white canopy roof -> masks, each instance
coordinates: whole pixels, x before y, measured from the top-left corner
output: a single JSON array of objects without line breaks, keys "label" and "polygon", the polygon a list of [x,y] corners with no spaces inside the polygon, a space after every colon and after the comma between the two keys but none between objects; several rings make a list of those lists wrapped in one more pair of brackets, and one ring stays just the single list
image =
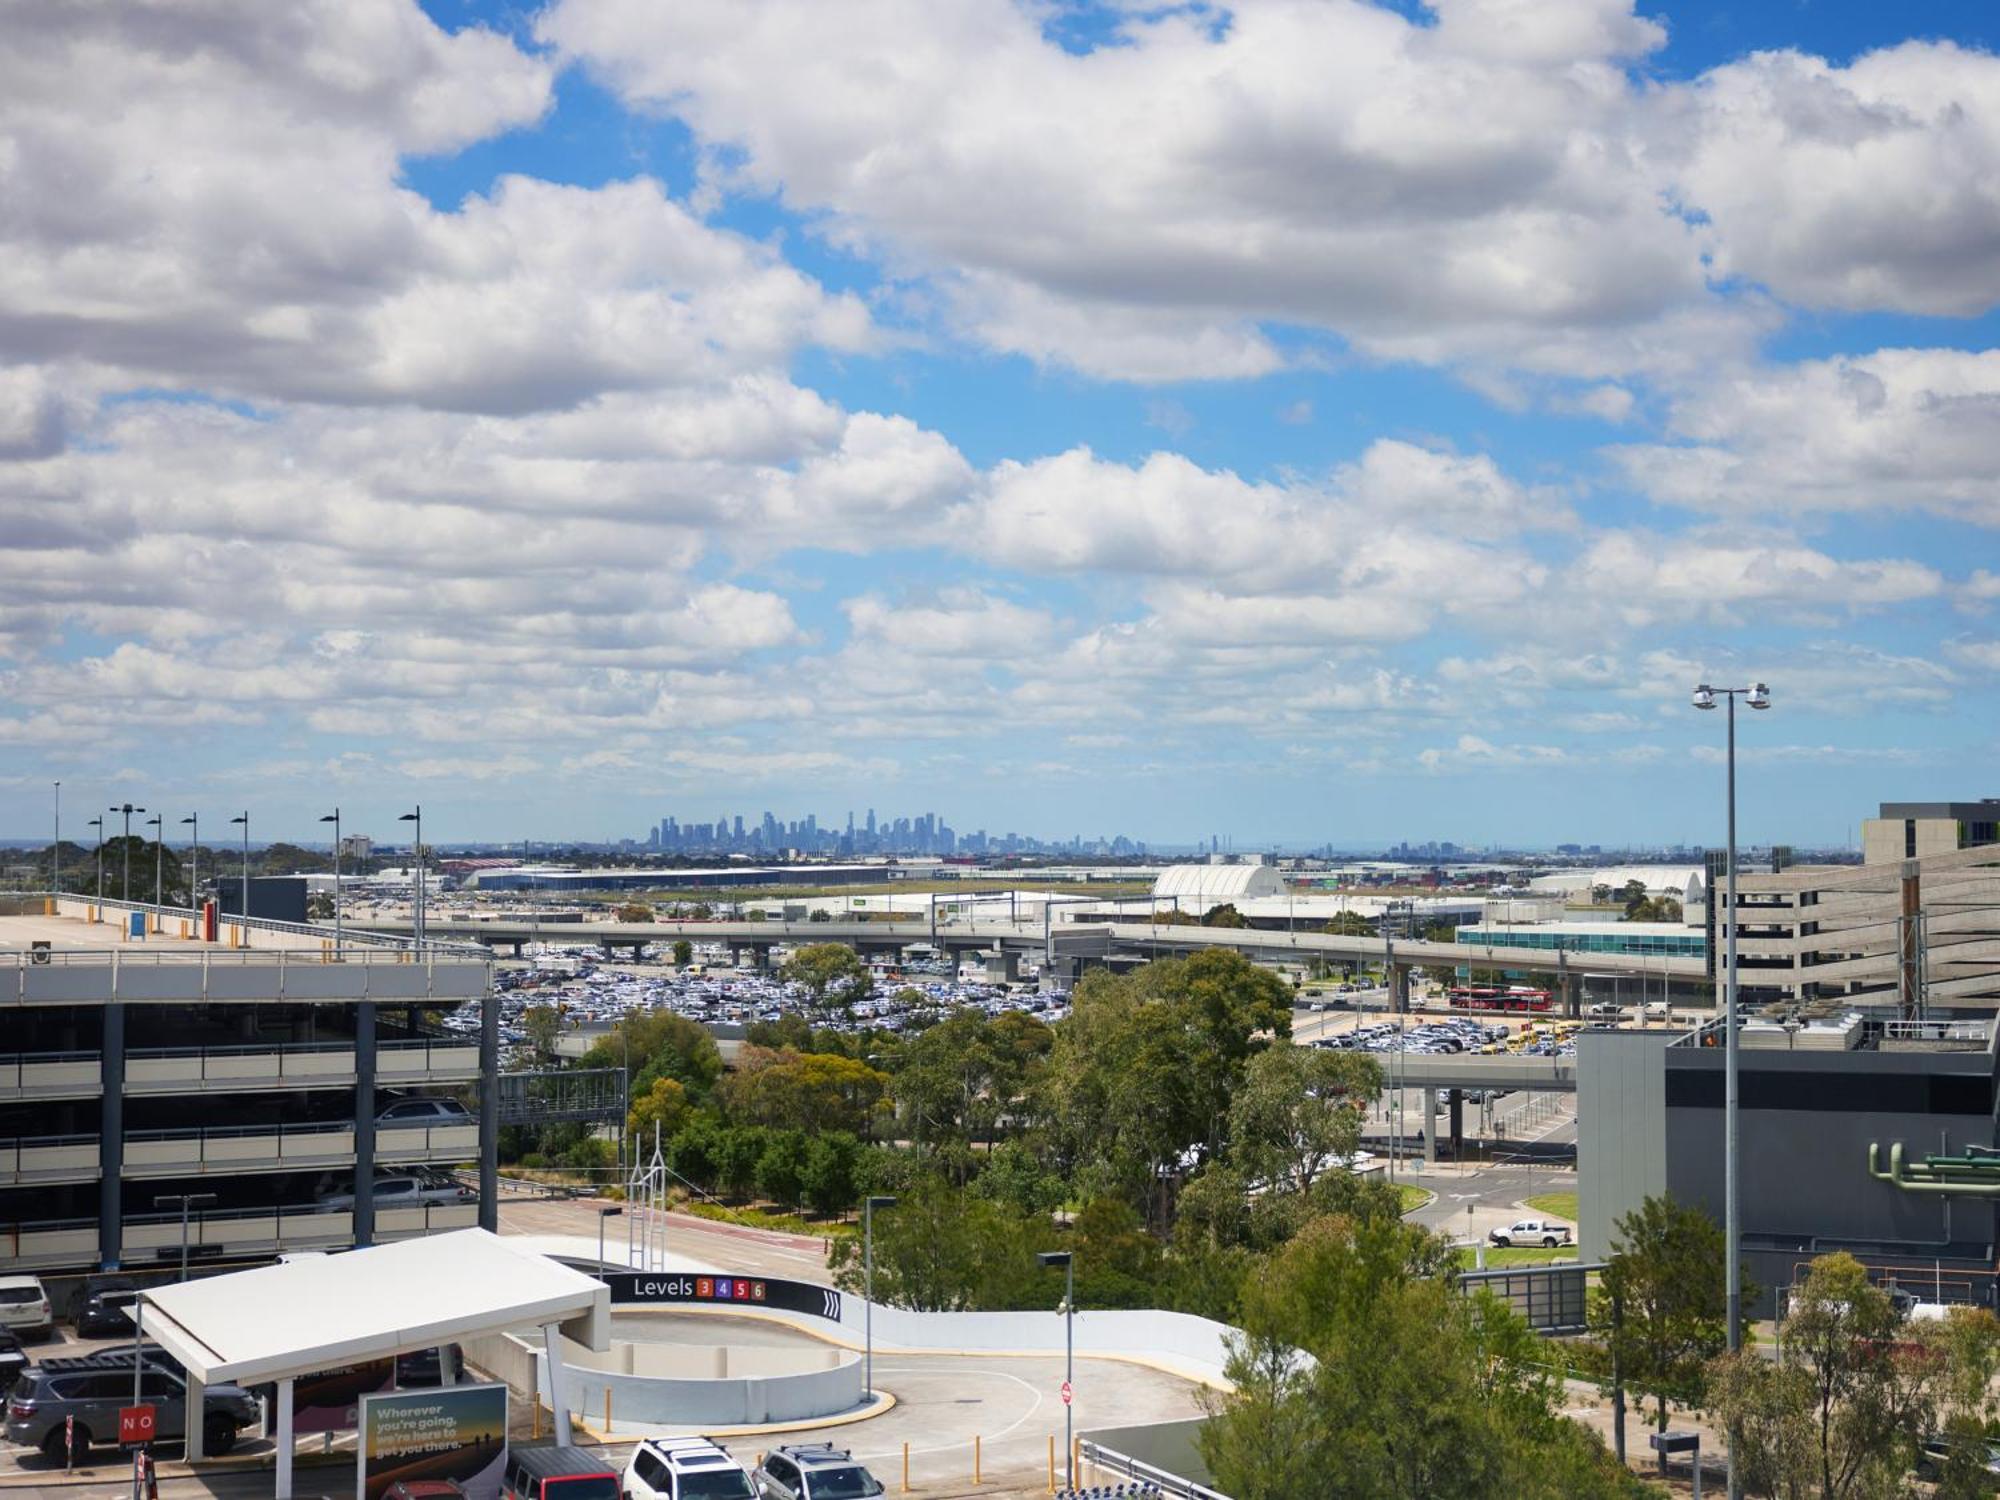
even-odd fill
[{"label": "white canopy roof", "polygon": [[203,1384],[275,1380],[435,1346],[476,1335],[556,1322],[567,1337],[600,1353],[609,1346],[609,1294],[600,1281],[481,1229],[464,1230],[149,1289],[142,1294],[143,1330]]},{"label": "white canopy roof", "polygon": [[1251,864],[1222,865],[1197,864],[1170,867],[1159,876],[1153,885],[1152,897],[1192,903],[1196,909],[1203,910],[1212,905],[1236,902],[1246,898],[1283,895],[1286,889],[1282,876],[1270,866]]}]

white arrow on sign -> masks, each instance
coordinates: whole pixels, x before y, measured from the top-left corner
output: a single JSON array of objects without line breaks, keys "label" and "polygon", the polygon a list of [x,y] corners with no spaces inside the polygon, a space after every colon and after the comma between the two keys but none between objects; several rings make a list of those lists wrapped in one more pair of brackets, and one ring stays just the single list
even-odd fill
[{"label": "white arrow on sign", "polygon": [[1069,1381],[1065,1379],[1060,1388],[1060,1397],[1063,1404],[1068,1405],[1072,1403],[1073,1397],[1073,1387]]}]

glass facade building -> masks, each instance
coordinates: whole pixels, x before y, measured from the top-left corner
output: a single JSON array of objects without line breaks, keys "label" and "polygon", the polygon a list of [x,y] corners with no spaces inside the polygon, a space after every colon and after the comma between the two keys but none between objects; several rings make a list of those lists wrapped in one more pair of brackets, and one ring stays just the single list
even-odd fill
[{"label": "glass facade building", "polygon": [[1707,952],[1707,941],[1703,929],[1658,923],[1559,923],[1513,926],[1480,923],[1457,928],[1456,941],[1472,947],[1502,947],[1582,953],[1612,953],[1702,958]]}]

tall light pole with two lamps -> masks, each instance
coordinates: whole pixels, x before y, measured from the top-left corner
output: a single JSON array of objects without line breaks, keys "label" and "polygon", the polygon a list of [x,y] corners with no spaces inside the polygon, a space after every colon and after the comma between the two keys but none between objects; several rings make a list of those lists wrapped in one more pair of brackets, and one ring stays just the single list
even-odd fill
[{"label": "tall light pole with two lamps", "polygon": [[[1759,681],[1748,687],[1716,687],[1704,682],[1695,689],[1691,700],[1696,710],[1711,711],[1724,698],[1727,708],[1726,775],[1727,828],[1726,879],[1725,1035],[1725,1237],[1727,1308],[1727,1348],[1733,1353],[1740,1350],[1742,1286],[1740,1251],[1739,1155],[1737,834],[1736,829],[1736,704],[1739,696],[1752,710],[1768,710],[1771,702],[1767,686]],[[1728,1451],[1728,1487],[1731,1500],[1737,1500],[1741,1493],[1733,1439]]]},{"label": "tall light pole with two lamps", "polygon": [[896,1197],[885,1195],[871,1195],[864,1199],[864,1303],[865,1351],[864,1395],[867,1400],[873,1400],[872,1359],[873,1258],[872,1247],[872,1220],[875,1210],[895,1207]]},{"label": "tall light pole with two lamps", "polygon": [[1062,1267],[1065,1272],[1065,1293],[1061,1310],[1065,1321],[1065,1377],[1062,1395],[1065,1421],[1065,1462],[1066,1488],[1073,1495],[1076,1489],[1075,1446],[1073,1434],[1073,1388],[1074,1358],[1073,1333],[1075,1308],[1073,1252],[1068,1251],[1037,1252],[1037,1260],[1044,1267]]},{"label": "tall light pole with two lamps", "polygon": [[121,898],[129,902],[131,898],[130,871],[130,829],[131,815],[135,812],[143,813],[147,809],[128,803],[121,805],[114,805],[107,810],[113,813],[122,813],[124,821],[123,828],[123,881],[121,889]]},{"label": "tall light pole with two lamps", "polygon": [[163,815],[156,812],[153,817],[145,821],[141,826],[154,828],[156,837],[156,908],[163,907],[164,833],[164,822]]}]

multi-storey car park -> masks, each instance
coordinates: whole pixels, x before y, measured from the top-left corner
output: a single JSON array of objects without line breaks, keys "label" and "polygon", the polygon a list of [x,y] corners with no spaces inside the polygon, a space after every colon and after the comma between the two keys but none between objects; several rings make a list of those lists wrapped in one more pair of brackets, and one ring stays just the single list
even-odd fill
[{"label": "multi-storey car park", "polygon": [[[0,1274],[169,1266],[183,1254],[182,1199],[186,1198],[189,1257],[205,1261],[266,1258],[279,1251],[340,1249],[495,1221],[497,1007],[487,1003],[474,1036],[441,1029],[439,1017],[492,994],[490,958],[480,949],[346,936],[337,948],[330,929],[226,918],[204,942],[194,913],[65,897],[16,899],[0,913]],[[443,1190],[426,1202],[375,1203],[372,1185],[383,1168],[453,1170],[477,1162],[477,1199]],[[407,1106],[411,1097],[456,1101],[432,1111]]]}]

